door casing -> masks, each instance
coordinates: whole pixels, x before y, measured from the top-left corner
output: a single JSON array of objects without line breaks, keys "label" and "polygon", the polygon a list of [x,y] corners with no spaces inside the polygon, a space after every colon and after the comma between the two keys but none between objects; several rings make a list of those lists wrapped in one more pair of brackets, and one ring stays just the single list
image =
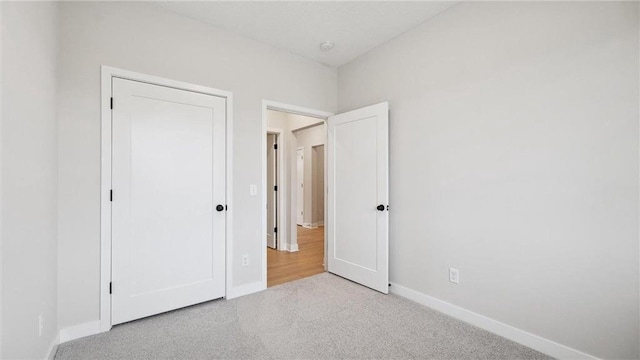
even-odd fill
[{"label": "door casing", "polygon": [[[232,197],[233,175],[232,153],[233,145],[232,141],[233,127],[233,96],[231,92],[139,73],[107,66],[101,66],[101,182],[100,205],[100,315],[100,332],[106,332],[112,328],[110,284],[111,280],[111,203],[110,199],[112,156],[112,121],[111,116],[112,78],[119,78],[210,95],[225,98],[226,102],[226,132],[225,136],[226,144],[225,168],[226,172],[226,203],[229,207],[226,213],[225,262],[225,296],[229,297],[232,280],[231,266],[233,237],[232,225],[233,215]],[[264,239],[266,243],[266,233]]]},{"label": "door casing", "polygon": [[305,191],[304,186],[305,183],[304,178],[305,159],[304,158],[304,147],[297,147],[296,152],[296,211],[297,225],[301,226],[305,226],[304,219],[304,209],[305,205],[304,196]]}]

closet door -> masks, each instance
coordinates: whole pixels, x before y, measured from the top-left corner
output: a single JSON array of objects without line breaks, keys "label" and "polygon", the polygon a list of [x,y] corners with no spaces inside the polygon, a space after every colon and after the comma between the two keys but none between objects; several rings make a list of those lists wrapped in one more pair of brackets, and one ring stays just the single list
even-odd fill
[{"label": "closet door", "polygon": [[225,144],[226,102],[224,98],[139,82],[114,78],[112,84],[114,103],[112,117],[112,322],[116,324],[222,297],[225,288]]}]

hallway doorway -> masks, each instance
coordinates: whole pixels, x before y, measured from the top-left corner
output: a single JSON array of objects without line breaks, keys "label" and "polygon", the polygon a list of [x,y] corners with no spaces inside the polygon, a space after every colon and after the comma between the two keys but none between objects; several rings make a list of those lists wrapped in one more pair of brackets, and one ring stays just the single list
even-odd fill
[{"label": "hallway doorway", "polygon": [[280,110],[265,109],[265,159],[266,201],[266,241],[265,252],[266,274],[265,285],[268,287],[314,275],[325,271],[325,233],[324,229],[325,197],[325,155],[326,127],[324,118],[300,115]]}]

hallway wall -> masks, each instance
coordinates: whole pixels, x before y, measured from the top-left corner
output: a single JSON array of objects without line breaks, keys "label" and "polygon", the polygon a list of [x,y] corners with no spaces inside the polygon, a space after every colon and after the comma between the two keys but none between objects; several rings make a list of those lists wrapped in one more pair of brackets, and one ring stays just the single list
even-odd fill
[{"label": "hallway wall", "polygon": [[305,186],[304,191],[304,203],[303,226],[310,226],[314,223],[313,214],[316,210],[315,198],[313,193],[314,183],[316,180],[314,177],[313,146],[324,145],[326,137],[326,127],[324,123],[313,127],[301,130],[294,131],[297,147],[302,147],[304,152],[304,182]]}]

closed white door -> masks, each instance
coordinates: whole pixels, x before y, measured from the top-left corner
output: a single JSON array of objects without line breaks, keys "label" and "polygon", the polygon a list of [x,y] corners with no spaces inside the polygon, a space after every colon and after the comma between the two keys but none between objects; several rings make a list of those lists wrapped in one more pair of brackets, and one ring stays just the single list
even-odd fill
[{"label": "closed white door", "polygon": [[114,78],[112,85],[113,96],[112,143],[112,323],[117,324],[225,296],[225,146],[226,102],[223,98],[139,82]]},{"label": "closed white door", "polygon": [[375,105],[330,117],[328,121],[328,138],[327,151],[328,173],[328,197],[327,201],[328,221],[326,225],[328,244],[328,271],[364,285],[381,292],[388,294],[388,102]]},{"label": "closed white door", "polygon": [[277,157],[276,153],[277,149],[277,134],[267,134],[267,246],[276,250],[277,244],[277,233],[276,229],[277,225],[277,177]]},{"label": "closed white door", "polygon": [[297,162],[297,176],[296,174],[297,182],[297,210],[297,225],[303,225],[304,221],[304,148],[297,148],[296,156]]}]

